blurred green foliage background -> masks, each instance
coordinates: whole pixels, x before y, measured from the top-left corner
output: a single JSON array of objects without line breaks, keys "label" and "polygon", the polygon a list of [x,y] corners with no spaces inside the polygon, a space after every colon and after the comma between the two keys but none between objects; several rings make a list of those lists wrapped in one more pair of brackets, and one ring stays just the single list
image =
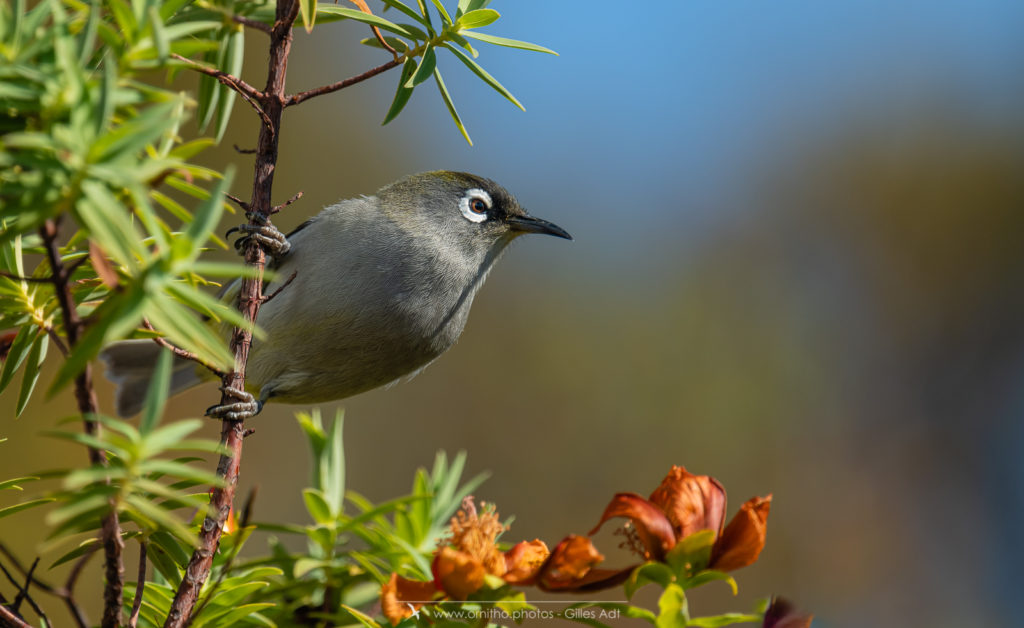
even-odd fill
[{"label": "blurred green foliage background", "polygon": [[[673,463],[719,478],[736,505],[753,494],[775,493],[767,547],[758,564],[740,573],[740,604],[722,592],[695,591],[691,609],[747,608],[755,598],[781,592],[816,614],[821,626],[1016,626],[1024,520],[1024,290],[1024,5],[1007,0],[927,2],[662,2],[623,5],[525,0],[492,4],[503,14],[501,34],[553,47],[561,58],[487,48],[480,61],[528,107],[524,115],[459,68],[445,74],[476,147],[465,145],[431,87],[417,91],[402,117],[381,129],[397,73],[286,111],[275,189],[279,203],[301,189],[306,196],[275,220],[287,229],[336,200],[367,192],[410,172],[440,168],[470,170],[502,182],[534,213],[566,227],[576,242],[526,238],[516,244],[481,291],[461,343],[414,380],[345,401],[349,485],[377,501],[407,492],[415,467],[430,464],[437,449],[469,450],[469,470],[494,472],[477,496],[517,516],[507,540],[541,538],[550,541],[591,528],[614,491],[651,492]],[[279,521],[300,518],[309,459],[291,407],[270,405],[256,420],[242,459],[242,495],[258,484],[257,519]],[[80,451],[37,435],[74,410],[70,391],[50,405],[39,399],[15,422],[12,397],[0,406],[0,478],[54,466]],[[386,59],[357,45],[367,29],[341,22],[298,33],[288,75],[292,92],[361,72]],[[250,161],[230,146],[252,147],[258,127],[245,103],[239,103],[223,146],[206,154],[209,165],[238,164],[234,193],[247,196]],[[31,560],[41,512],[0,521],[0,533]],[[212,385],[171,401],[169,417],[197,416],[217,399]],[[244,79],[263,84],[264,39],[250,34]],[[112,408],[112,390],[103,382],[101,404]]]}]

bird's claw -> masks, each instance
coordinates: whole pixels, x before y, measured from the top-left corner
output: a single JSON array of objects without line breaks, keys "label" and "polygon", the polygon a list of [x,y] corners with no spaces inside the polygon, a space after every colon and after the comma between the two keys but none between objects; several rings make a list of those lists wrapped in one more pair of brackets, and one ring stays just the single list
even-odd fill
[{"label": "bird's claw", "polygon": [[231,420],[235,421],[247,419],[260,413],[264,405],[262,401],[256,400],[252,394],[242,390],[221,386],[220,391],[240,401],[232,403],[222,404],[212,406],[206,410],[205,415],[212,418]]},{"label": "bird's claw", "polygon": [[291,247],[285,235],[273,225],[269,223],[261,225],[242,224],[229,230],[225,236],[229,236],[233,233],[240,232],[246,234],[235,241],[234,246],[238,251],[242,251],[247,243],[251,240],[256,242],[275,259],[279,259],[288,253]]}]

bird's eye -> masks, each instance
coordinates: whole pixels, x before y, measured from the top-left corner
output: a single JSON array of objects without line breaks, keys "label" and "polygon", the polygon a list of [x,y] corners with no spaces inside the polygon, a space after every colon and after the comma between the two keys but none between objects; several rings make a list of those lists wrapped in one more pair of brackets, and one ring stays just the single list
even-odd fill
[{"label": "bird's eye", "polygon": [[485,191],[481,189],[474,188],[466,191],[465,195],[460,199],[459,206],[462,215],[468,220],[475,223],[482,223],[488,219],[487,212],[491,209],[492,203],[490,195]]}]

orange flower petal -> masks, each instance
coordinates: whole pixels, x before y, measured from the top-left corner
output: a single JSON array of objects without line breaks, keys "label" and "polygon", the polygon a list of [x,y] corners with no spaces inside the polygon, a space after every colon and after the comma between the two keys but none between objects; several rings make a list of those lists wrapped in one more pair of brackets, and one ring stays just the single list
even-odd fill
[{"label": "orange flower petal", "polygon": [[765,614],[763,624],[763,628],[810,628],[813,619],[813,615],[805,614],[800,614],[791,603],[784,599],[780,598],[773,598],[771,603]]},{"label": "orange flower petal", "polygon": [[666,552],[676,545],[676,538],[672,524],[660,507],[653,503],[634,493],[620,493],[615,495],[606,508],[599,523],[588,533],[594,535],[606,521],[615,517],[625,517],[631,520],[641,541],[651,558],[662,560]]},{"label": "orange flower petal", "polygon": [[593,545],[589,538],[577,535],[569,535],[558,544],[542,567],[538,579],[541,588],[548,589],[562,589],[573,586],[582,580],[593,567],[604,560],[604,556],[599,553]]},{"label": "orange flower petal", "polygon": [[673,466],[658,488],[651,495],[649,500],[663,510],[673,525],[676,536],[681,539],[705,529],[713,530],[717,535],[721,535],[726,506],[726,491],[718,481],[706,475],[699,476],[689,473],[683,466]]},{"label": "orange flower petal", "polygon": [[767,518],[770,510],[771,494],[764,498],[754,497],[743,504],[740,510],[725,528],[713,547],[710,568],[722,571],[732,571],[749,565],[756,561],[765,544]]},{"label": "orange flower petal", "polygon": [[426,582],[410,580],[393,573],[389,582],[382,586],[381,595],[381,601],[382,611],[386,618],[394,625],[411,616],[413,612],[423,606],[422,602],[432,599],[437,591],[433,582]]},{"label": "orange flower petal", "polygon": [[550,551],[543,541],[536,539],[530,542],[523,541],[517,544],[504,554],[506,565],[506,570],[503,576],[506,582],[516,585],[528,585],[532,584],[541,567],[550,555]]},{"label": "orange flower petal", "polygon": [[435,556],[432,566],[436,587],[444,591],[450,598],[457,600],[464,600],[483,585],[486,571],[482,563],[471,555],[447,546],[439,550]]}]

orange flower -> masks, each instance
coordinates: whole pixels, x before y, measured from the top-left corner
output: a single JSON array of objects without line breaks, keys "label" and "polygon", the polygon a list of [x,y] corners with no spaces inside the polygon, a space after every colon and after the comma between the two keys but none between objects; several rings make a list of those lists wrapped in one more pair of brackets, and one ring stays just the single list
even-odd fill
[{"label": "orange flower", "polygon": [[391,579],[382,587],[381,596],[382,611],[385,616],[392,624],[396,625],[422,607],[424,602],[433,599],[437,592],[433,583],[416,581],[392,574]]},{"label": "orange flower", "polygon": [[680,542],[690,536],[703,530],[712,530],[714,537],[708,568],[723,571],[732,571],[754,563],[765,545],[766,523],[770,508],[771,496],[753,498],[744,503],[738,513],[723,530],[726,502],[726,492],[718,481],[708,476],[695,476],[682,467],[674,466],[659,487],[646,499],[634,493],[620,493],[614,496],[591,535],[597,532],[606,521],[615,517],[629,518],[638,544],[637,550],[648,560],[665,561],[666,554]]},{"label": "orange flower", "polygon": [[551,553],[544,541],[536,540],[529,542],[524,541],[517,544],[505,553],[506,569],[503,579],[507,582],[514,585],[532,585],[536,575]]}]

